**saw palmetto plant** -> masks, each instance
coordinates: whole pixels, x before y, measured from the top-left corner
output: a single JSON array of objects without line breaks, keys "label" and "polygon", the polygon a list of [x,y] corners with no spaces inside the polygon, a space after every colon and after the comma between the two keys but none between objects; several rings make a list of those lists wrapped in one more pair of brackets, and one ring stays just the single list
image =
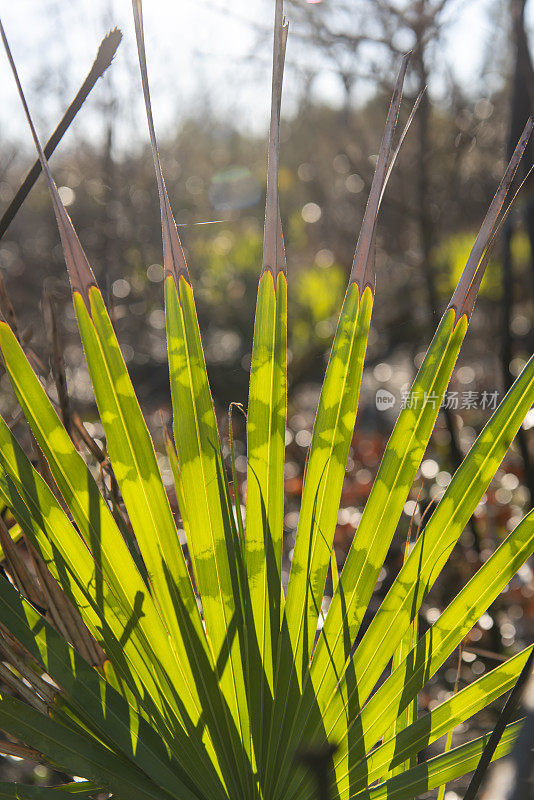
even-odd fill
[{"label": "saw palmetto plant", "polygon": [[[484,735],[418,764],[418,754],[514,686],[533,649],[529,646],[418,718],[415,699],[534,550],[534,511],[527,514],[420,638],[417,634],[417,614],[534,402],[534,359],[530,360],[489,420],[452,479],[362,637],[362,621],[429,440],[466,331],[492,245],[506,213],[505,201],[533,125],[529,122],[488,211],[460,281],[431,342],[392,433],[341,574],[333,557],[333,540],[349,448],[353,432],[374,296],[375,225],[385,187],[397,150],[394,141],[407,58],[403,60],[392,99],[372,185],[320,397],[307,461],[297,533],[288,585],[282,585],[286,402],[286,269],[278,199],[278,139],[282,78],[287,29],[280,0],[276,3],[271,117],[263,262],[259,279],[247,415],[247,483],[245,520],[231,491],[231,466],[223,458],[198,325],[192,286],[159,163],[148,88],[140,0],[133,7],[142,80],[161,208],[165,278],[165,310],[174,440],[167,443],[188,550],[183,549],[153,446],[107,310],[85,254],[59,196],[35,132],[3,30],[2,34],[50,191],[72,287],[75,313],[107,446],[108,492],[42,384],[12,326],[0,321],[0,351],[16,397],[42,454],[40,464],[30,461],[8,425],[0,419],[0,499],[14,524],[0,533],[12,580],[0,575],[0,730],[0,752],[27,757],[80,778],[55,789],[0,782],[0,798],[60,800],[70,793],[82,798],[110,796],[126,800],[313,800],[318,790],[329,798],[412,798],[475,769],[488,739]],[[493,754],[496,758],[510,751],[521,721],[508,724]],[[22,535],[34,566],[30,575],[13,540]],[[325,617],[321,610],[328,572],[332,570],[333,596]]]}]

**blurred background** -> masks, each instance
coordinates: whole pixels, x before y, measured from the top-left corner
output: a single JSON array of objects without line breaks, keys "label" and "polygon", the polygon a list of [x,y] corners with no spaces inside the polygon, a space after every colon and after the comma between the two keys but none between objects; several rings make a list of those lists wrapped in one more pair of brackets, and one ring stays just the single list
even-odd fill
[{"label": "blurred background", "polygon": [[[290,29],[285,72],[281,137],[280,202],[287,249],[289,292],[289,402],[286,477],[286,566],[289,570],[304,467],[321,382],[345,288],[401,53],[413,50],[400,122],[405,121],[421,88],[427,88],[392,175],[383,203],[377,239],[377,294],[357,424],[350,453],[335,541],[337,561],[342,566],[396,415],[462,269],[507,160],[534,105],[534,0],[285,0]],[[227,410],[232,401],[246,405],[257,280],[261,264],[273,10],[272,0],[182,0],[152,0],[145,9],[148,64],[164,172],[193,281],[214,399],[227,452]],[[46,140],[80,86],[108,29],[118,25],[125,35],[112,65],[98,82],[51,159],[52,171],[113,314],[122,349],[161,456],[161,470],[172,494],[172,477],[162,444],[162,428],[171,421],[164,325],[159,210],[139,80],[130,5],[127,0],[23,0],[4,9],[3,20],[40,135]],[[528,179],[495,248],[452,383],[377,590],[377,603],[398,570],[410,521],[413,536],[495,406],[534,349],[534,179]],[[39,180],[0,242],[3,311],[12,302],[21,336],[46,376],[52,366],[51,324],[43,310],[43,292],[55,308],[71,406],[99,446],[105,446],[77,333],[60,242],[44,182]],[[462,584],[531,507],[534,496],[534,413],[533,409],[452,556],[446,578],[438,580],[422,609],[421,626],[431,623]],[[527,564],[472,632],[461,665],[461,682],[470,680],[531,641],[534,633],[534,577]],[[0,215],[5,211],[35,157],[6,61],[2,61],[0,121]],[[453,659],[436,678],[420,703],[426,708],[454,686],[457,665]],[[246,463],[242,417],[234,415],[239,484],[235,502],[244,502]],[[19,417],[6,375],[0,378],[0,411],[13,422]],[[531,143],[519,179],[534,161]],[[479,717],[482,728],[490,724],[492,709]]]}]

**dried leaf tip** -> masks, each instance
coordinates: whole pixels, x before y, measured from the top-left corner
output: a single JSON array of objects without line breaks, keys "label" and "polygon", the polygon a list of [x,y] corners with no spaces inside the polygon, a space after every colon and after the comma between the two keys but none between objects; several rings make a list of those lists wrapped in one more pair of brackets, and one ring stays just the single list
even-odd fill
[{"label": "dried leaf tip", "polygon": [[59,230],[70,280],[73,293],[78,291],[89,309],[89,290],[92,286],[96,286],[96,282],[84,251],[80,243],[69,216],[62,202],[37,135],[29,110],[5,32],[0,20],[0,32],[7,57],[11,67],[21,101],[49,189]]},{"label": "dried leaf tip", "polygon": [[533,130],[534,123],[533,119],[529,118],[491,203],[476,239],[460,279],[448,307],[454,309],[458,320],[465,314],[469,320],[472,313],[480,285],[499,231],[510,211],[515,199],[526,179],[522,182],[508,207],[501,217],[501,212],[508,193],[513,183],[516,172]]},{"label": "dried leaf tip", "polygon": [[116,27],[107,33],[100,45],[95,60],[92,65],[91,72],[99,77],[101,77],[111,64],[120,43],[123,37],[121,30]]},{"label": "dried leaf tip", "polygon": [[[115,28],[101,42],[95,59],[86,77],[43,149],[46,157],[50,159],[53,153],[99,79],[110,65],[123,35]],[[39,159],[37,159],[20,185],[13,198],[3,213],[0,222],[0,239],[2,238],[17,214],[42,171]]]},{"label": "dried leaf tip", "polygon": [[411,52],[407,52],[402,58],[387,116],[384,132],[362,225],[355,251],[350,278],[350,282],[358,284],[361,294],[367,285],[373,290],[374,282],[374,259],[370,258],[371,248],[375,233],[377,218],[385,188],[387,182],[400,147],[421,98],[417,101],[400,140],[399,147],[393,153],[393,140],[397,124],[402,97],[403,86]]},{"label": "dried leaf tip", "polygon": [[270,270],[275,279],[279,272],[286,272],[285,251],[280,217],[278,177],[279,167],[279,135],[281,102],[285,56],[289,23],[283,16],[283,0],[277,0],[275,8],[271,109],[269,137],[267,183],[262,271]]},{"label": "dried leaf tip", "polygon": [[150,141],[156,175],[161,215],[163,246],[163,257],[166,276],[172,276],[177,282],[181,274],[190,283],[187,265],[170,204],[163,175],[157,144],[150,97],[146,59],[143,20],[142,4],[141,0],[132,0],[132,5],[136,35],[138,55]]}]

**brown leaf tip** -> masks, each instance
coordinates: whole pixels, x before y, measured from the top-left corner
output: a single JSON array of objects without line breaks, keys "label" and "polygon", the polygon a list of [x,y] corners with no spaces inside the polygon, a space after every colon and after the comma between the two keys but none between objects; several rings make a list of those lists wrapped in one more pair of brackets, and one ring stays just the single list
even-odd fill
[{"label": "brown leaf tip", "polygon": [[177,283],[182,275],[186,281],[190,283],[188,268],[172,211],[165,183],[158,150],[151,104],[146,57],[143,20],[142,4],[141,0],[132,0],[132,6],[136,36],[138,56],[146,114],[149,131],[149,136],[157,182],[161,215],[163,247],[163,259],[166,276],[172,276]]},{"label": "brown leaf tip", "polygon": [[375,171],[355,252],[349,282],[358,284],[361,294],[367,285],[374,290],[374,267],[375,233],[378,214],[387,181],[396,156],[396,151],[393,155],[393,138],[395,133],[402,97],[402,90],[411,52],[403,55],[389,108]]},{"label": "brown leaf tip", "polygon": [[100,45],[94,62],[91,70],[97,75],[101,77],[109,66],[110,66],[123,37],[122,31],[117,26],[107,33]]},{"label": "brown leaf tip", "polygon": [[83,299],[86,306],[90,311],[89,290],[93,287],[97,287],[97,283],[84,250],[80,242],[69,216],[62,203],[58,205],[53,194],[54,207],[70,281],[72,292],[78,292]]},{"label": "brown leaf tip", "polygon": [[471,316],[482,279],[484,274],[499,231],[508,215],[520,189],[524,185],[523,181],[506,210],[501,214],[504,203],[514,180],[515,175],[533,130],[534,122],[531,116],[526,124],[498,188],[494,196],[476,239],[462,274],[448,307],[456,310],[458,320],[464,315]]},{"label": "brown leaf tip", "polygon": [[277,0],[275,8],[275,15],[273,49],[272,86],[268,157],[267,184],[264,231],[264,240],[262,266],[262,273],[267,270],[271,271],[275,280],[279,272],[286,272],[285,248],[280,217],[278,177],[279,167],[279,136],[281,101],[288,28],[289,23],[283,15],[283,0]]},{"label": "brown leaf tip", "polygon": [[27,103],[4,29],[0,20],[0,31],[7,57],[11,67],[19,95],[48,186],[52,201],[63,247],[67,266],[73,291],[78,291],[89,308],[88,290],[91,286],[95,286],[96,282],[84,251],[80,243],[69,216],[61,200],[55,183],[52,177],[47,160],[42,149]]}]

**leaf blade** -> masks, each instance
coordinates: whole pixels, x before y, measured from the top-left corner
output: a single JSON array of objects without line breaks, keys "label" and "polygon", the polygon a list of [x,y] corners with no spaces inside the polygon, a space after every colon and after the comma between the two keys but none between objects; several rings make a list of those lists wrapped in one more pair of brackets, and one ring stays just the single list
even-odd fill
[{"label": "leaf blade", "polygon": [[[439,786],[463,775],[475,768],[479,758],[490,735],[485,735],[435,757],[424,764],[419,765],[373,788],[364,790],[352,796],[352,800],[400,800],[409,800],[417,795]],[[509,753],[521,728],[522,721],[508,726],[495,752],[493,761]]]}]

